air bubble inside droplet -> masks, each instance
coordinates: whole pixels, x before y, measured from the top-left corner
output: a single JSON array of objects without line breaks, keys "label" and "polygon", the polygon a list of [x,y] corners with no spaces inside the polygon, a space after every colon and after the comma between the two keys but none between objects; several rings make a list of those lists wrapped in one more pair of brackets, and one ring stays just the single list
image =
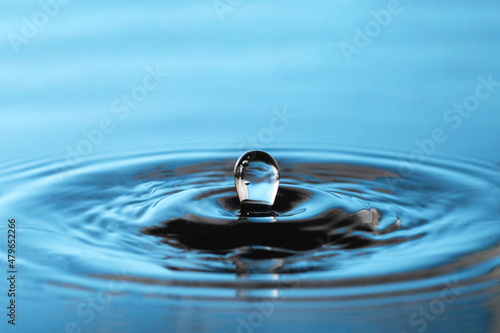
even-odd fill
[{"label": "air bubble inside droplet", "polygon": [[272,156],[265,152],[256,150],[248,152],[242,155],[235,164],[234,175],[235,184],[239,199],[241,204],[246,204],[268,206],[273,206],[278,189],[280,176],[278,165]]}]

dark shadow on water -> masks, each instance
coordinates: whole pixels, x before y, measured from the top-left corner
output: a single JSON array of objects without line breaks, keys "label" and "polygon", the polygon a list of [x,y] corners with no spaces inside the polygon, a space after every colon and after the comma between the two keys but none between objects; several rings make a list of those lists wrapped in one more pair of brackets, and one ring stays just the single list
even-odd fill
[{"label": "dark shadow on water", "polygon": [[[318,213],[315,217],[303,218],[298,213],[295,219],[280,220],[280,215],[290,211],[298,205],[308,201],[312,195],[308,190],[283,188],[279,190],[274,207],[275,216],[263,217],[236,217],[232,219],[220,219],[187,213],[185,217],[176,217],[162,222],[158,225],[142,229],[142,233],[163,238],[163,242],[177,248],[188,250],[195,250],[224,255],[229,254],[236,254],[242,258],[255,259],[267,259],[287,257],[327,246],[333,246],[338,249],[354,249],[372,246],[400,243],[406,240],[397,238],[378,240],[372,236],[380,233],[376,228],[380,220],[380,215],[375,209],[363,210],[350,214],[338,208],[334,208]],[[232,194],[216,198],[218,203],[225,211],[234,212],[238,210],[240,205],[237,196]],[[212,195],[210,192],[194,199],[199,200]],[[397,226],[384,232],[393,232]]]}]

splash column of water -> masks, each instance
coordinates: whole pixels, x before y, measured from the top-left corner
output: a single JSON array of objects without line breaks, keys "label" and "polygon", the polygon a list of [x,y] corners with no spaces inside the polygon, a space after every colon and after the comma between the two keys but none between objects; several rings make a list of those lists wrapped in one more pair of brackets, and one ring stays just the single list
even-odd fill
[{"label": "splash column of water", "polygon": [[271,212],[276,196],[278,190],[280,177],[278,165],[274,158],[264,151],[255,150],[244,153],[237,161],[234,170],[234,177],[235,185],[241,205],[241,212]]}]

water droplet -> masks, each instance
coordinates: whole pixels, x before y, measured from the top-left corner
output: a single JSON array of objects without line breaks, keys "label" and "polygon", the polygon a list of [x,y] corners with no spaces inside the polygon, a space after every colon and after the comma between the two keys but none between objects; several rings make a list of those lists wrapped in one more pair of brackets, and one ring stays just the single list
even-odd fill
[{"label": "water droplet", "polygon": [[241,156],[235,164],[234,175],[234,179],[236,188],[239,198],[241,204],[250,205],[257,208],[260,205],[269,207],[273,205],[278,190],[280,177],[278,165],[274,158],[264,151],[255,150],[247,152]]}]

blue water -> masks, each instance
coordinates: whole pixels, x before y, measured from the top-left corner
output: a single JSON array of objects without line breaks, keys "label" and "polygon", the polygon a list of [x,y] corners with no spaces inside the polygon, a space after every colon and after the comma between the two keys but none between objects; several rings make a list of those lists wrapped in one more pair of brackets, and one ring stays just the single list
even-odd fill
[{"label": "blue water", "polygon": [[[499,332],[500,155],[500,62],[499,3],[494,1],[401,1],[398,6],[386,1],[287,1],[194,2],[70,1],[66,3],[0,1],[1,52],[0,190],[2,278],[1,283],[2,332],[124,332],[147,331],[190,332],[273,332],[277,331],[350,332]],[[280,165],[282,186],[303,188],[332,197],[332,204],[375,209],[382,216],[374,231],[350,230],[340,242],[302,251],[289,250],[285,257],[253,260],[241,256],[245,249],[234,248],[225,253],[183,248],[144,231],[178,215],[195,211],[201,215],[229,219],[213,201],[203,207],[184,200],[195,192],[205,192],[214,188],[232,190],[234,161],[248,149],[264,149],[273,155]],[[16,218],[17,312],[15,328],[7,323],[7,219]],[[305,206],[306,212],[320,208]]]}]

